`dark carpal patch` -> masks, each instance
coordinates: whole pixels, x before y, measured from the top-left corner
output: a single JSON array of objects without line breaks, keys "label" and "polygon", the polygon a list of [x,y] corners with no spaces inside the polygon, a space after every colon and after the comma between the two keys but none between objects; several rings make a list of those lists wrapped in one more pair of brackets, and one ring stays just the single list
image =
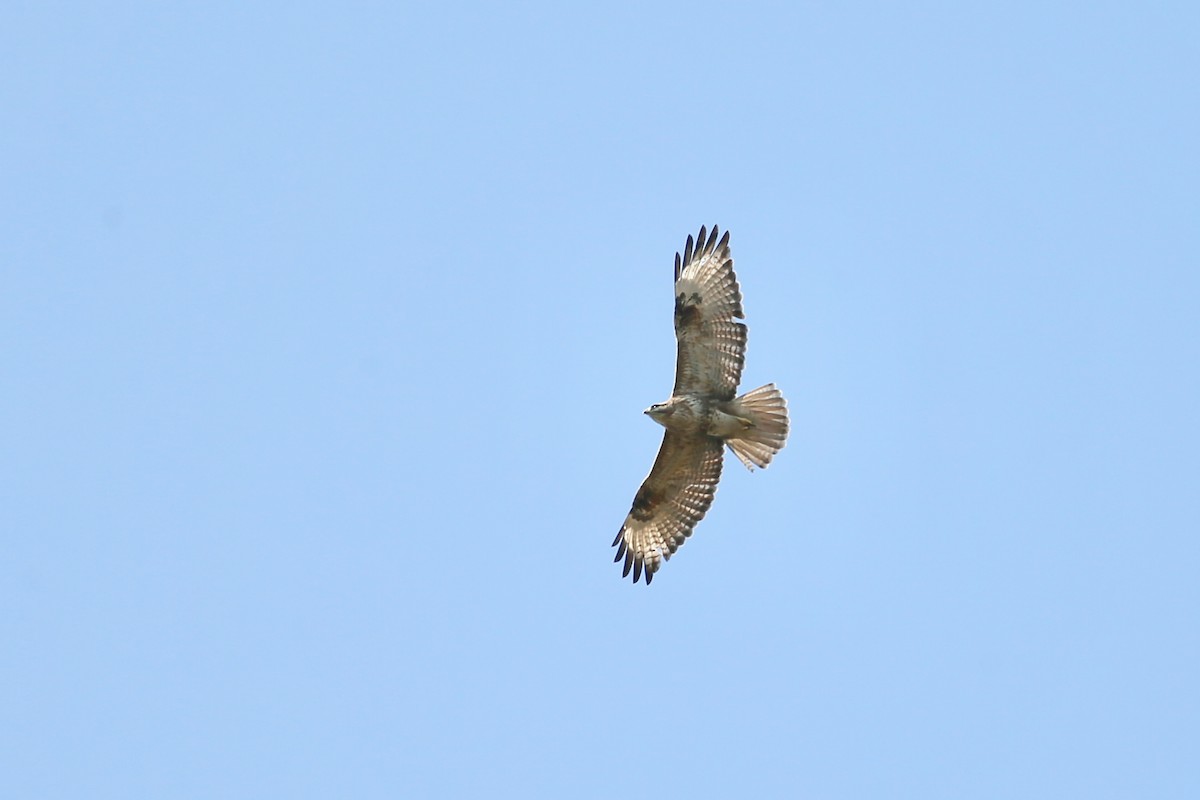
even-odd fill
[{"label": "dark carpal patch", "polygon": [[686,327],[696,324],[701,318],[700,305],[701,299],[698,293],[693,292],[690,296],[681,293],[677,295],[675,305],[675,323],[677,328]]},{"label": "dark carpal patch", "polygon": [[643,522],[651,519],[657,506],[662,500],[662,494],[651,489],[644,484],[639,490],[633,502],[630,514],[636,520]]}]

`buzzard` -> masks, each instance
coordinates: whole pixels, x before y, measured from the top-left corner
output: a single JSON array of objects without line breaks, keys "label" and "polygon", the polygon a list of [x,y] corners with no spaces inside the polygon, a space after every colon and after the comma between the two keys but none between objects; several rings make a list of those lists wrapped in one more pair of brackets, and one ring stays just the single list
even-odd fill
[{"label": "buzzard", "polygon": [[614,561],[624,561],[623,577],[633,571],[634,584],[644,575],[646,584],[692,533],[694,527],[710,508],[721,473],[724,446],[728,446],[748,469],[765,468],[784,445],[789,429],[786,400],[772,383],[735,397],[743,367],[747,336],[742,301],[730,253],[728,232],[719,238],[716,225],[708,236],[702,226],[695,243],[689,234],[683,253],[675,256],[675,301],[674,322],[678,348],[674,389],[668,401],[653,405],[644,412],[666,429],[656,462],[635,496],[631,509],[612,545],[618,548]]}]

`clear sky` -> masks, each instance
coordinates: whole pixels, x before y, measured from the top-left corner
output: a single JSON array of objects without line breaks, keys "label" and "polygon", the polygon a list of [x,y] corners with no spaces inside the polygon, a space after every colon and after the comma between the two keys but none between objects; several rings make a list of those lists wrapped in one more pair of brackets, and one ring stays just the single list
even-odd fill
[{"label": "clear sky", "polygon": [[[806,798],[1198,798],[1200,793],[1200,13],[1192,3],[581,4],[15,3],[0,10],[0,530],[0,795],[15,798],[777,797]],[[744,389],[774,380],[790,399],[792,439],[770,469],[750,475],[730,456],[713,510],[649,588],[622,580],[609,545],[657,451],[662,430],[640,412],[667,397],[673,381],[672,260],[688,234],[713,223],[729,229],[751,331]]]}]

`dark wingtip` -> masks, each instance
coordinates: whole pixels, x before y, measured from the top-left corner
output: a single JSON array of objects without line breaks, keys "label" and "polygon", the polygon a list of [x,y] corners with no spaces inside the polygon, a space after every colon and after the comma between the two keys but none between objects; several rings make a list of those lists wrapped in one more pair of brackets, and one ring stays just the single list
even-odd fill
[{"label": "dark wingtip", "polygon": [[694,243],[691,235],[689,235],[686,241],[683,257],[683,263],[685,267],[691,262],[693,253],[693,247]]},{"label": "dark wingtip", "polygon": [[643,563],[640,559],[636,559],[634,563],[634,570],[633,583],[637,583],[641,577],[643,567]]},{"label": "dark wingtip", "polygon": [[654,573],[649,569],[647,569],[645,575],[645,583],[647,586],[651,583]]}]

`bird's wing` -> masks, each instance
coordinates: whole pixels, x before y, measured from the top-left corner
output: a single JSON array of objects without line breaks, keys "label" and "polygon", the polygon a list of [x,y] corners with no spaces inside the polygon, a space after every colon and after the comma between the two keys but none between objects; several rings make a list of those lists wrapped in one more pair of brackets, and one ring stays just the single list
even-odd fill
[{"label": "bird's wing", "polygon": [[633,581],[637,583],[644,569],[646,584],[650,583],[653,575],[682,544],[711,506],[722,469],[722,440],[701,434],[686,434],[668,429],[653,467],[637,493],[630,511],[612,546],[618,547],[615,562],[624,559],[624,577],[633,569]]},{"label": "bird's wing", "polygon": [[746,346],[746,326],[734,320],[744,318],[741,295],[730,254],[728,231],[718,240],[718,229],[715,225],[707,238],[705,228],[701,227],[696,243],[689,234],[683,254],[676,253],[675,270],[675,325],[678,347],[674,394],[698,393],[725,400],[733,399],[741,377]]}]

